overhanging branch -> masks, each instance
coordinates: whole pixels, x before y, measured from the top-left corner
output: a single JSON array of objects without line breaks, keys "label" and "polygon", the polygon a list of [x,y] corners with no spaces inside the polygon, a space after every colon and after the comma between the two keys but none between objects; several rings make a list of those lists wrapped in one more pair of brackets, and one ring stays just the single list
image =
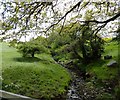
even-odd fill
[{"label": "overhanging branch", "polygon": [[91,20],[85,21],[80,21],[78,22],[88,23],[93,22],[99,24],[107,23],[111,21],[113,21],[119,17],[120,17],[120,13],[119,11],[116,15],[111,18],[108,19],[104,21]]},{"label": "overhanging branch", "polygon": [[68,11],[65,13],[65,15],[60,18],[56,23],[51,25],[46,31],[46,32],[52,27],[53,27],[63,20],[65,17],[77,7],[79,7],[83,0],[80,1]]}]

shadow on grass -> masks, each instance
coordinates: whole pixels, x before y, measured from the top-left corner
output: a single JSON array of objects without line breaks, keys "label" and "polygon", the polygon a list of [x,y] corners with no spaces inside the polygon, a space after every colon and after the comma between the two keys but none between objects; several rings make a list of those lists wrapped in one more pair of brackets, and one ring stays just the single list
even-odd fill
[{"label": "shadow on grass", "polygon": [[35,62],[41,61],[41,59],[36,57],[19,57],[17,58],[13,58],[14,61],[21,62],[32,62],[30,63]]},{"label": "shadow on grass", "polygon": [[100,65],[100,66],[106,63],[107,61],[108,60],[100,59],[96,61],[91,62],[94,64],[99,65]]}]

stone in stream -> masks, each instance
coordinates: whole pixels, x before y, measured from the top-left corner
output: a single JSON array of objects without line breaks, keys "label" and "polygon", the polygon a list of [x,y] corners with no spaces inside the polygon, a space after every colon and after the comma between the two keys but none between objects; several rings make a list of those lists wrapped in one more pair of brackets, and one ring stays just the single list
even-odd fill
[{"label": "stone in stream", "polygon": [[68,90],[68,91],[67,95],[70,96],[71,96],[72,92],[71,91],[73,90]]},{"label": "stone in stream", "polygon": [[75,95],[73,96],[72,96],[69,98],[75,99],[79,99],[79,97]]},{"label": "stone in stream", "polygon": [[119,64],[114,60],[110,61],[107,65],[107,67],[115,67]]}]

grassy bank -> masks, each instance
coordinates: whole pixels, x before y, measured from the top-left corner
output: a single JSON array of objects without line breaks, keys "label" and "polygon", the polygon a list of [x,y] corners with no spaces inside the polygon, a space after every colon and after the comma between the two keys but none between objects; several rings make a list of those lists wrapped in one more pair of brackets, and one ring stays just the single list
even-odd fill
[{"label": "grassy bank", "polygon": [[[111,43],[106,43],[105,46],[105,51],[103,55],[102,59],[96,62],[94,62],[90,64],[87,66],[87,70],[91,73],[91,72],[95,74],[96,75],[98,79],[111,79],[115,78],[118,73],[118,67],[117,66],[113,68],[107,67],[107,63],[108,63],[112,60],[117,60],[115,61],[119,62],[118,59],[118,43],[116,42],[109,42]],[[104,60],[104,56],[106,55],[111,55],[112,57],[112,59]]]},{"label": "grassy bank", "polygon": [[64,68],[57,64],[55,62],[51,57],[52,56],[45,54],[40,54],[35,56],[37,57],[33,58],[22,58],[21,54],[18,53],[15,48],[9,47],[4,43],[3,44],[0,43],[1,46],[2,44],[2,50],[0,52],[2,52],[2,88],[7,91],[28,96],[35,98],[51,98],[58,97],[66,92],[65,90],[68,85],[70,78],[69,73]]},{"label": "grassy bank", "polygon": [[[106,43],[104,47],[105,47],[105,51],[101,60],[92,63],[87,66],[86,65],[87,73],[91,74],[90,75],[90,78],[87,79],[88,82],[91,82],[92,86],[93,86],[98,89],[101,93],[102,94],[98,94],[96,100],[119,100],[120,98],[119,93],[120,95],[120,79],[118,71],[119,70],[119,66],[109,67],[107,67],[107,65],[111,60],[115,60],[119,64],[120,61],[118,61],[118,42],[114,41],[111,42],[107,43]],[[111,55],[112,57],[112,59],[110,59],[104,60],[104,56],[107,55]]]}]

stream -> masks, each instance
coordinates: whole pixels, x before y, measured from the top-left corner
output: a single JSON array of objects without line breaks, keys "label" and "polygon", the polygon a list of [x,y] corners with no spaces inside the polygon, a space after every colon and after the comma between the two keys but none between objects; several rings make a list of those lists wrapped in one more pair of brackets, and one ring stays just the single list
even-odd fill
[{"label": "stream", "polygon": [[[80,71],[78,70],[80,69],[74,68],[73,69],[66,67],[68,66],[64,66],[62,63],[61,65],[65,68],[67,69],[65,70],[69,70],[68,71],[71,75],[72,79],[69,88],[68,86],[67,96],[66,94],[66,99],[64,100],[94,100],[97,93],[98,93],[95,89],[88,87],[86,87],[86,83],[82,76]],[[60,64],[59,62],[58,64]]]},{"label": "stream", "polygon": [[82,97],[79,92],[81,90],[79,90],[81,85],[82,88],[84,86],[84,82],[83,78],[79,76],[79,73],[81,72],[77,71],[76,73],[76,69],[72,70],[74,69],[71,69],[64,65],[60,63],[57,63],[63,66],[65,69],[66,67],[66,71],[67,69],[70,74],[72,79],[69,87],[68,88],[67,95],[66,96],[66,100],[83,100]]},{"label": "stream", "polygon": [[74,72],[70,72],[72,77],[72,81],[69,87],[67,95],[67,99],[65,100],[75,100],[75,99],[79,100],[83,100],[80,94],[79,93],[79,88],[80,84],[83,85],[81,84],[85,84],[84,83],[83,79],[79,78]]}]

